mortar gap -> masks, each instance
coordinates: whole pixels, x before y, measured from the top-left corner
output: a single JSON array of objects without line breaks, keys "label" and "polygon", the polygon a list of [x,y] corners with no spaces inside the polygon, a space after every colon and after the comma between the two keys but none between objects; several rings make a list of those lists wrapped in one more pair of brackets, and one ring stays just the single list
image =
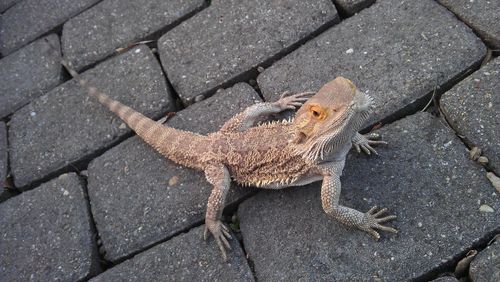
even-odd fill
[{"label": "mortar gap", "polygon": [[[98,4],[104,0],[100,0],[86,8],[86,9],[82,10],[75,14],[70,16],[60,24],[52,28],[33,39],[29,41],[25,42],[21,45],[12,50],[7,54],[2,54],[3,57],[5,57],[32,43],[33,42],[53,33],[57,34],[60,39],[62,38],[62,32],[64,24],[69,20],[85,12]],[[14,4],[15,5],[19,3]]]},{"label": "mortar gap", "polygon": [[38,179],[34,180],[27,184],[17,188],[23,192],[31,190],[46,182],[50,181],[65,173],[74,172],[78,174],[82,171],[87,169],[89,163],[103,154],[110,149],[116,146],[135,135],[133,132],[129,132],[119,137],[115,140],[106,146],[86,155],[81,157],[81,158],[62,167],[54,170],[46,175]]},{"label": "mortar gap", "polygon": [[110,267],[110,262],[105,259],[103,255],[99,250],[101,246],[97,243],[100,239],[100,235],[95,222],[94,216],[92,212],[89,194],[88,191],[88,185],[87,176],[80,173],[77,173],[84,185],[83,186],[84,194],[87,210],[89,214],[90,223],[91,231],[93,235],[93,251],[96,252],[95,256],[98,260],[98,268],[92,275],[92,277],[96,276],[105,271]]},{"label": "mortar gap", "polygon": [[[22,193],[19,189],[16,188],[16,187],[11,176],[10,158],[10,154],[9,131],[9,125],[6,121],[5,123],[6,135],[5,134],[6,140],[6,149],[6,173],[5,177],[7,177],[1,181],[5,181],[5,183],[1,183],[2,185],[1,189],[3,189],[2,194],[1,192],[2,197],[0,197],[0,203],[5,201]],[[6,187],[10,186],[10,188]]]},{"label": "mortar gap", "polygon": [[368,0],[361,3],[362,4],[355,5],[354,10],[356,10],[356,12],[355,13],[351,13],[344,9],[341,5],[337,3],[337,0],[332,0],[332,2],[336,9],[341,20],[344,20],[353,16],[365,9],[371,6],[375,3],[375,0]]},{"label": "mortar gap", "polygon": [[205,220],[201,219],[200,219],[185,227],[160,240],[145,246],[139,250],[132,252],[131,253],[124,256],[111,263],[110,269],[111,268],[120,264],[132,258],[141,253],[146,252],[155,247],[170,240],[175,237],[188,232],[192,229],[203,225]]},{"label": "mortar gap", "polygon": [[481,41],[488,49],[493,51],[492,52],[497,55],[494,56],[496,56],[500,55],[500,50],[496,50],[494,49],[499,49],[492,46],[490,45],[477,30],[464,19],[457,14],[455,13],[449,8],[441,3],[437,0],[435,0],[436,3],[443,7],[451,13],[456,19],[464,24],[471,29],[471,30]]},{"label": "mortar gap", "polygon": [[423,274],[411,280],[417,282],[430,281],[438,278],[441,274],[449,272],[453,273],[456,265],[469,251],[474,249],[478,251],[478,253],[482,251],[487,247],[489,242],[497,235],[500,234],[500,226],[479,238],[474,241],[470,246],[461,252],[455,255],[450,259],[442,263],[434,268]]},{"label": "mortar gap", "polygon": [[435,88],[430,91],[425,95],[406,105],[392,113],[384,117],[364,128],[359,132],[366,133],[370,131],[392,123],[396,121],[423,110],[429,103],[430,109],[437,109],[436,100],[438,103],[441,96],[481,67],[482,59],[474,63],[466,69],[460,72],[451,78],[438,85],[437,82]]},{"label": "mortar gap", "polygon": [[158,50],[157,45],[157,41],[153,41],[152,44],[151,49],[159,65],[166,83],[169,93],[170,93],[175,104],[175,111],[180,111],[186,108],[184,104],[182,102],[179,96],[179,95],[168,78],[168,75],[166,71],[161,63],[161,59]]},{"label": "mortar gap", "polygon": [[255,79],[257,82],[257,77],[261,73],[257,70],[261,68],[265,69],[271,66],[275,62],[281,59],[300,48],[301,46],[319,36],[326,31],[340,22],[339,18],[335,18],[325,23],[303,38],[276,53],[257,65],[232,77],[225,81],[213,87],[198,94],[198,96],[192,98],[188,98],[188,102],[184,103],[186,107],[193,103],[203,100],[212,96],[220,89],[225,89],[233,86],[238,83],[243,82],[249,83],[250,79]]},{"label": "mortar gap", "polygon": [[[109,59],[119,55],[138,45],[138,43],[146,41],[152,41],[147,43],[142,43],[151,48],[155,47],[156,49],[158,40],[165,34],[179,25],[183,22],[189,19],[197,14],[207,8],[206,3],[168,24],[154,32],[149,35],[136,39],[131,42],[124,43],[122,46],[118,46],[115,50],[109,54],[105,55],[101,58],[85,66],[78,69],[77,72],[81,73],[92,68],[105,61]],[[121,51],[116,51],[120,49],[124,49]],[[157,59],[161,62],[159,58]]]}]

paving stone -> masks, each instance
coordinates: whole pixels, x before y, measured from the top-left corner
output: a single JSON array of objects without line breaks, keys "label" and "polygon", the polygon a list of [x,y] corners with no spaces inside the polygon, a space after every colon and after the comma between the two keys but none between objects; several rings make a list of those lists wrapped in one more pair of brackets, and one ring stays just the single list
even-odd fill
[{"label": "paving stone", "polygon": [[59,39],[57,35],[53,34],[34,42],[18,51],[0,60],[0,91],[0,119],[12,113],[16,110],[60,84],[63,80],[63,76],[62,67],[60,63],[61,57]]},{"label": "paving stone", "polygon": [[484,0],[438,0],[438,2],[445,6],[470,26],[489,44],[496,49],[500,49],[500,1]]},{"label": "paving stone", "polygon": [[371,5],[376,1],[374,0],[334,0],[335,3],[341,12],[349,16],[351,16],[365,8],[370,6]]},{"label": "paving stone", "polygon": [[0,13],[4,12],[6,10],[12,6],[16,3],[22,1],[20,0],[0,0]]},{"label": "paving stone", "polygon": [[343,76],[350,79],[361,89],[372,95],[376,101],[375,113],[369,122],[378,121],[431,92],[436,85],[442,85],[480,61],[486,52],[485,46],[466,25],[457,20],[455,16],[440,5],[431,0],[413,1],[386,0],[380,1],[356,15],[331,28],[273,65],[258,76],[258,84],[266,100],[276,100],[279,94],[287,90],[292,92],[318,90],[322,85],[338,76]]},{"label": "paving stone", "polygon": [[83,0],[79,1],[69,0],[24,0],[13,6],[2,15],[2,22],[0,25],[0,53],[4,56],[25,45],[42,35],[53,30],[64,23],[67,20],[101,0]]},{"label": "paving stone", "polygon": [[10,199],[0,204],[0,251],[0,277],[5,281],[80,281],[94,274],[99,270],[97,253],[97,249],[94,243],[94,235],[91,229],[91,221],[86,202],[82,184],[75,173],[69,173],[61,176],[32,190]]},{"label": "paving stone", "polygon": [[[10,156],[12,172],[16,187],[21,188],[33,182],[44,178],[75,163],[88,158],[117,142],[127,134],[131,132],[117,117],[93,99],[87,96],[84,89],[79,86],[76,81],[71,80],[29,104],[15,113],[10,121],[9,138],[11,146],[11,152]],[[158,117],[165,112],[173,109],[173,103],[159,64],[147,46],[139,46],[122,55],[111,59],[86,72],[82,76],[93,85],[111,97],[128,105],[150,117]]]},{"label": "paving stone", "polygon": [[158,47],[162,63],[174,88],[185,103],[191,103],[195,97],[206,94],[212,90],[229,81],[243,76],[247,72],[280,53],[285,51],[323,26],[338,22],[338,16],[334,6],[329,0],[312,1],[286,0],[264,0],[244,1],[232,0],[224,1],[212,1],[211,6],[167,33],[160,38]]},{"label": "paving stone", "polygon": [[[182,167],[167,160],[137,137],[133,137],[105,153],[90,163],[88,170],[89,195],[96,224],[106,252],[106,260],[117,261],[154,243],[160,241],[203,221],[207,200],[212,188],[206,181],[203,173]],[[248,84],[238,84],[233,87],[216,94],[210,98],[195,104],[179,112],[168,121],[169,126],[202,134],[216,131],[229,118],[260,99],[255,91]],[[228,195],[227,204],[233,203],[252,192],[249,188],[234,187]]]},{"label": "paving stone", "polygon": [[[426,113],[418,113],[384,127],[378,131],[390,145],[378,148],[380,157],[370,157],[354,154],[349,154],[342,182],[341,204],[365,212],[375,205],[388,208],[391,214],[397,215],[398,219],[390,224],[399,230],[398,234],[383,233],[381,240],[375,241],[367,233],[349,228],[326,216],[321,207],[319,184],[276,191],[264,191],[240,204],[238,212],[246,253],[254,264],[258,281],[297,280],[359,281],[363,280],[404,281],[421,276],[469,248],[486,234],[500,227],[500,196],[493,192],[482,168],[467,157],[467,153],[462,143],[449,128],[445,127],[442,121]],[[489,205],[494,211],[490,213],[480,211],[480,205]]]},{"label": "paving stone", "polygon": [[232,250],[228,256],[228,263],[223,263],[219,249],[213,241],[203,242],[201,239],[203,235],[203,226],[191,230],[136,256],[92,279],[93,282],[102,281],[155,281],[161,276],[163,280],[174,281],[253,281],[253,276],[239,244],[234,240],[230,241]]},{"label": "paving stone", "polygon": [[442,96],[440,101],[441,106],[446,112],[450,123],[458,130],[459,134],[465,137],[476,146],[482,149],[484,155],[489,158],[489,163],[496,173],[500,175],[500,131],[498,130],[500,127],[500,58],[496,58],[467,78],[462,81]]},{"label": "paving stone", "polygon": [[128,44],[142,40],[154,34],[163,33],[172,26],[172,24],[189,14],[200,9],[204,4],[204,0],[188,1],[179,0],[171,1],[156,0],[152,1],[144,0],[105,0],[90,9],[71,19],[64,24],[62,42],[64,56],[70,61],[77,70],[81,69],[112,54],[118,47],[126,47]]},{"label": "paving stone", "polygon": [[500,281],[500,241],[498,240],[489,246],[478,254],[471,263],[469,270],[469,276],[472,282],[488,281]]},{"label": "paving stone", "polygon": [[459,280],[452,276],[445,276],[441,277],[437,279],[432,280],[432,282],[458,282]]}]

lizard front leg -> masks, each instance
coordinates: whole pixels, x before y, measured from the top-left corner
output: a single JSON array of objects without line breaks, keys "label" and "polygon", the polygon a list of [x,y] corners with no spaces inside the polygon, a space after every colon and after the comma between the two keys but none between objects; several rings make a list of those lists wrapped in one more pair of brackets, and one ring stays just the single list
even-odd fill
[{"label": "lizard front leg", "polygon": [[238,114],[225,123],[221,129],[221,131],[243,131],[253,126],[258,118],[281,112],[287,110],[293,110],[302,105],[313,92],[306,92],[288,96],[288,92],[284,92],[281,96],[279,100],[275,102],[270,102],[258,103],[248,107],[242,112]]},{"label": "lizard front leg", "polygon": [[228,169],[222,164],[210,165],[205,170],[205,174],[208,182],[212,184],[213,188],[207,204],[207,209],[205,219],[205,224],[204,239],[207,239],[209,230],[212,235],[213,235],[225,261],[227,260],[226,248],[230,250],[231,248],[228,239],[232,239],[228,227],[224,225],[221,221],[222,212],[225,205],[225,199],[230,187],[231,178]]},{"label": "lizard front leg", "polygon": [[344,164],[343,160],[342,162],[334,162],[329,164],[325,167],[322,167],[322,171],[324,175],[321,191],[321,198],[324,211],[330,216],[346,225],[355,227],[369,233],[371,235],[378,240],[380,236],[376,229],[396,233],[396,229],[382,225],[380,224],[397,218],[393,215],[383,216],[387,209],[385,208],[378,210],[376,206],[371,208],[368,212],[364,213],[351,208],[339,205],[339,199],[341,191],[341,185],[340,178]]},{"label": "lizard front leg", "polygon": [[352,139],[352,143],[358,153],[360,153],[362,149],[368,156],[372,153],[376,154],[374,155],[378,155],[377,151],[370,145],[387,145],[388,143],[386,141],[376,140],[380,138],[379,134],[374,133],[365,135],[359,134],[361,133],[356,133]]}]

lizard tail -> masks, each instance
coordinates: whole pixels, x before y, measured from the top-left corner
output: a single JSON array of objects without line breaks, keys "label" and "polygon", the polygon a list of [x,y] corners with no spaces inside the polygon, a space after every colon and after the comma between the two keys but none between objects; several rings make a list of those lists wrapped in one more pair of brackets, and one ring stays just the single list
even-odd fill
[{"label": "lizard tail", "polygon": [[179,130],[166,126],[149,118],[129,107],[117,101],[112,99],[93,86],[89,86],[87,81],[81,78],[81,76],[71,67],[67,61],[63,60],[61,62],[71,75],[83,88],[87,89],[87,94],[96,99],[103,105],[107,107],[110,111],[114,113],[121,119],[147,143],[169,158],[170,152],[167,140],[171,140],[180,134]]}]

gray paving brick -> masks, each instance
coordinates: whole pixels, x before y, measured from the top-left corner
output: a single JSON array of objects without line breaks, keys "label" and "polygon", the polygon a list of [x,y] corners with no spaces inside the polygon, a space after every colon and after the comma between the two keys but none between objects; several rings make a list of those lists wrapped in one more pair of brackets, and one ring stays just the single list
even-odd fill
[{"label": "gray paving brick", "polygon": [[[15,183],[18,188],[44,178],[61,169],[90,157],[100,150],[109,147],[131,131],[115,115],[86,95],[84,90],[72,79],[14,113],[10,122],[9,137],[11,148],[10,160]],[[84,73],[83,78],[88,80],[89,84],[93,85],[111,97],[124,103],[151,117],[158,117],[163,113],[173,109],[173,103],[158,61],[146,46],[139,46],[124,54],[106,61],[95,68]]]},{"label": "gray paving brick", "polygon": [[0,0],[0,13],[4,12],[6,10],[12,6],[16,3],[22,1],[20,0]]},{"label": "gray paving brick", "polygon": [[34,42],[18,51],[0,60],[0,99],[0,119],[12,113],[16,110],[60,84],[63,80],[62,67],[60,63],[61,57],[59,39],[57,35],[53,34]]},{"label": "gray paving brick", "polygon": [[136,256],[92,279],[93,282],[102,281],[122,281],[126,280],[143,281],[154,281],[161,277],[165,280],[172,281],[253,281],[253,277],[243,252],[237,241],[233,240],[230,242],[232,250],[227,263],[223,263],[218,247],[212,242],[207,243],[202,241],[203,227],[198,227],[191,230]]},{"label": "gray paving brick", "polygon": [[455,282],[459,281],[459,280],[452,276],[444,276],[439,278],[438,278],[434,280],[431,281],[433,282]]},{"label": "gray paving brick", "polygon": [[244,1],[233,0],[223,1],[212,1],[211,6],[167,33],[159,41],[159,50],[162,63],[168,74],[169,79],[182,100],[189,105],[197,95],[204,95],[223,84],[233,79],[244,76],[247,72],[280,53],[286,50],[321,27],[338,21],[338,16],[334,6],[329,0],[314,1],[310,0],[304,1],[295,0],[273,1],[264,0]]},{"label": "gray paving brick", "polygon": [[376,1],[374,0],[334,0],[335,4],[336,4],[340,11],[349,16],[351,16],[365,8],[371,5]]},{"label": "gray paving brick", "polygon": [[0,204],[0,251],[0,277],[5,281],[79,281],[94,274],[99,270],[97,256],[97,249],[93,241],[94,235],[91,229],[91,225],[82,183],[74,173],[63,175],[37,188],[10,199]]},{"label": "gray paving brick", "polygon": [[462,20],[478,32],[483,39],[495,49],[500,49],[500,1],[484,0],[438,0],[438,2],[445,6],[458,16]]},{"label": "gray paving brick", "polygon": [[[238,210],[245,249],[253,263],[258,281],[294,280],[299,276],[302,280],[353,281],[368,280],[406,281],[426,273],[469,248],[486,234],[500,228],[500,196],[496,194],[486,178],[484,170],[467,157],[467,153],[462,143],[442,121],[426,113],[418,113],[384,127],[378,131],[390,145],[378,148],[380,157],[370,157],[354,154],[349,155],[342,180],[340,204],[365,211],[376,205],[389,208],[390,214],[397,214],[398,220],[388,224],[399,229],[398,234],[384,233],[379,241],[375,241],[369,234],[349,228],[326,216],[321,205],[319,184],[277,191],[265,191],[243,202]],[[494,211],[490,213],[480,211],[480,205],[489,205]]]},{"label": "gray paving brick", "polygon": [[350,79],[361,89],[369,93],[375,98],[377,106],[370,122],[375,122],[432,91],[435,87],[443,84],[480,61],[487,51],[483,44],[466,25],[457,20],[454,15],[438,4],[431,0],[412,1],[386,0],[380,1],[356,15],[331,28],[273,65],[258,76],[258,83],[266,100],[276,100],[278,95],[286,90],[295,91],[304,91],[317,90],[325,83],[340,75]]},{"label": "gray paving brick", "polygon": [[188,1],[180,0],[171,1],[155,0],[125,0],[105,0],[90,9],[71,19],[64,24],[62,40],[63,54],[73,65],[78,70],[110,55],[119,47],[125,47],[129,44],[140,40],[157,33],[166,31],[172,24],[188,14],[200,9],[204,4],[203,0]]},{"label": "gray paving brick", "polygon": [[472,282],[500,281],[500,241],[497,239],[493,244],[489,246],[478,254],[470,264],[469,272],[469,276]]},{"label": "gray paving brick", "polygon": [[2,14],[2,22],[0,25],[0,53],[4,56],[25,45],[34,40],[38,37],[52,30],[61,25],[67,20],[94,4],[101,0],[82,0],[78,1],[70,0],[24,0],[15,5]]},{"label": "gray paving brick", "polygon": [[496,58],[444,94],[441,99],[441,106],[447,114],[450,123],[458,130],[459,134],[465,137],[476,146],[482,149],[483,153],[490,161],[490,165],[499,176],[500,174],[500,71],[500,58]]},{"label": "gray paving brick", "polygon": [[[203,173],[188,169],[168,161],[137,137],[133,137],[110,150],[90,163],[88,170],[89,195],[91,202],[92,210],[106,253],[105,258],[111,261],[117,261],[154,243],[171,236],[203,220],[207,201],[212,187],[206,182]],[[167,122],[172,127],[204,134],[215,131],[230,117],[259,100],[258,96],[248,84],[238,84],[231,88],[225,90],[178,113]],[[228,195],[227,203],[232,203],[251,192],[249,188],[234,187]]]}]

